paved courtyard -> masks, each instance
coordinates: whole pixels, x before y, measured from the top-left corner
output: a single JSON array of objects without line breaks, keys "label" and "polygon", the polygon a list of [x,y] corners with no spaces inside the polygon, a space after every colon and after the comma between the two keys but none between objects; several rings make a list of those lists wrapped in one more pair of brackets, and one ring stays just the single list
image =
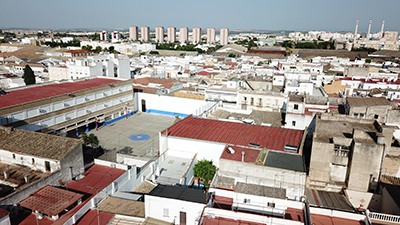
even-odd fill
[{"label": "paved courtyard", "polygon": [[108,125],[100,127],[98,131],[94,129],[89,132],[95,134],[98,138],[103,149],[107,151],[117,149],[119,153],[127,154],[140,157],[152,156],[148,154],[150,149],[153,149],[153,156],[158,154],[159,142],[159,132],[171,126],[175,120],[175,116],[170,116],[155,114],[151,114],[138,112],[138,113],[131,116],[127,119],[123,119]]}]

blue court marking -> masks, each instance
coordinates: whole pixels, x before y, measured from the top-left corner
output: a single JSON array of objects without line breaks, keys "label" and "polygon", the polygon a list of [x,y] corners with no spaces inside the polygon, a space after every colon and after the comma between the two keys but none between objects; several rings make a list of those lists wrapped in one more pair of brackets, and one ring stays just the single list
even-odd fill
[{"label": "blue court marking", "polygon": [[149,135],[145,134],[134,134],[136,135],[131,135],[129,138],[130,140],[135,141],[142,141],[147,140],[151,137]]}]

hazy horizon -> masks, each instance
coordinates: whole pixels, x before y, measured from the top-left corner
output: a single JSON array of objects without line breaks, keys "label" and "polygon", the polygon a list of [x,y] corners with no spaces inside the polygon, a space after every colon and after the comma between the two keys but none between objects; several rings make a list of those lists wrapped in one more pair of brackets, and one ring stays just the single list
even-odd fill
[{"label": "hazy horizon", "polygon": [[371,32],[378,32],[381,28],[382,20],[385,19],[385,30],[400,31],[400,15],[397,11],[400,7],[400,0],[383,0],[379,2],[370,0],[358,0],[348,1],[340,0],[329,2],[325,1],[307,0],[300,1],[294,0],[271,1],[259,0],[253,0],[244,2],[239,0],[221,0],[216,2],[209,0],[205,0],[200,3],[187,1],[176,0],[164,1],[160,0],[148,1],[139,0],[99,1],[90,0],[82,1],[61,1],[47,0],[35,1],[21,0],[17,1],[3,0],[0,12],[0,29],[16,28],[37,29],[127,29],[131,26],[148,26],[153,29],[157,26],[172,27],[199,27],[203,28],[212,27],[219,29],[223,27],[235,30],[290,31],[308,31],[312,30],[338,32],[354,32],[356,20],[359,20],[359,32],[367,33],[369,20],[372,19],[372,25]]}]

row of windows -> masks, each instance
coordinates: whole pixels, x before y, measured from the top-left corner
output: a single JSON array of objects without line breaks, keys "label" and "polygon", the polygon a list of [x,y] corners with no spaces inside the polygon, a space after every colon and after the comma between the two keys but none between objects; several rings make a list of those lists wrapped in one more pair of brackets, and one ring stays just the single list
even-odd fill
[{"label": "row of windows", "polygon": [[[50,162],[49,161],[45,161],[45,166],[46,172],[50,172],[51,170],[50,166]],[[32,165],[36,164],[35,163],[35,158],[31,158]],[[16,155],[14,154],[12,154],[12,157],[15,161],[16,159]],[[21,156],[21,160],[23,160],[23,156]]]}]

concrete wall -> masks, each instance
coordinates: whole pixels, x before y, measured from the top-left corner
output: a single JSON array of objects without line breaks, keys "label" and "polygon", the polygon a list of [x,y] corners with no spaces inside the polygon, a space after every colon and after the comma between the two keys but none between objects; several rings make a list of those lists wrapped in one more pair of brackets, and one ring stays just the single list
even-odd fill
[{"label": "concrete wall", "polygon": [[[150,217],[164,221],[176,224],[181,224],[180,219],[180,212],[186,212],[186,224],[196,224],[196,220],[201,214],[203,209],[206,205],[205,203],[206,199],[204,199],[204,204],[197,203],[184,201],[175,199],[164,198],[155,196],[145,195],[145,217]],[[164,211],[168,211],[168,215],[164,215]]]},{"label": "concrete wall", "polygon": [[398,205],[389,193],[386,188],[383,188],[382,193],[382,205],[381,212],[387,214],[396,215],[400,215],[400,209]]},{"label": "concrete wall", "polygon": [[83,152],[82,148],[82,144],[79,144],[64,157],[61,161],[62,180],[65,184],[66,183],[71,180],[78,175],[82,174],[84,171]]},{"label": "concrete wall", "polygon": [[175,152],[182,152],[182,154],[189,153],[193,155],[197,153],[197,160],[207,159],[208,160],[212,160],[215,166],[219,168],[219,163],[222,153],[225,148],[225,144],[223,143],[210,142],[193,139],[182,138],[169,136],[167,137],[160,134],[159,143],[160,155],[167,151],[169,149]]},{"label": "concrete wall", "polygon": [[331,168],[330,167],[331,158],[333,153],[334,145],[333,143],[325,143],[321,142],[313,141],[312,148],[310,163],[309,174],[309,179],[318,183],[315,183],[317,186],[320,182],[323,187],[324,185],[330,181]]},{"label": "concrete wall", "polygon": [[306,178],[306,173],[265,166],[258,165],[230,160],[224,159],[220,159],[219,168],[219,173],[223,176],[235,178],[236,182],[242,182],[263,185],[271,187],[278,187],[286,189],[286,196],[290,199],[300,200],[301,196],[304,195],[305,182]]},{"label": "concrete wall", "polygon": [[368,191],[371,183],[375,183],[378,182],[379,176],[382,160],[382,155],[384,151],[384,146],[373,143],[362,142],[362,140],[355,140],[354,145],[352,156],[348,182],[348,189],[358,191]]},{"label": "concrete wall", "polygon": [[174,115],[174,114],[182,116],[186,116],[192,114],[196,116],[206,110],[215,103],[211,102],[208,102],[201,100],[182,98],[170,96],[152,94],[144,93],[136,93],[138,96],[137,102],[135,102],[135,110],[142,111],[142,100],[144,100],[146,105],[146,111],[151,113],[151,112],[163,114],[168,115]]}]

